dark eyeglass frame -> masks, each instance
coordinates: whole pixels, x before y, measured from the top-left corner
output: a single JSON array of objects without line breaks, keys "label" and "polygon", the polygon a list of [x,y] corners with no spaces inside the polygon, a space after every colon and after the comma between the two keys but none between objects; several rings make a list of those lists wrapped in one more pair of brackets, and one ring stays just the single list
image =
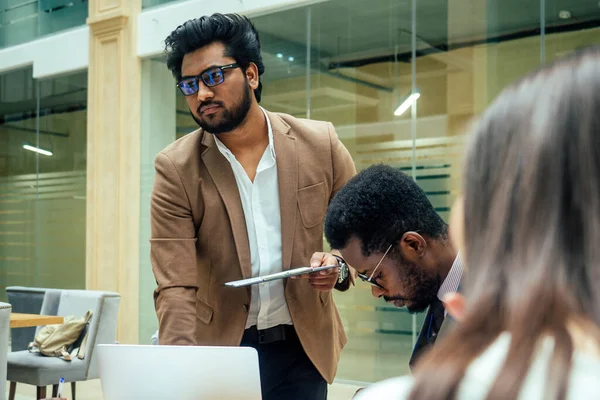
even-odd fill
[{"label": "dark eyeglass frame", "polygon": [[[199,81],[201,81],[208,87],[214,87],[219,85],[225,82],[225,75],[223,71],[230,69],[239,68],[239,63],[226,64],[228,65],[210,67],[203,71],[199,75],[192,77],[188,77],[180,81],[175,85],[179,88],[183,95],[188,96],[196,94],[199,90]],[[222,80],[218,82],[211,81],[208,74],[212,72],[216,72],[217,70],[221,72],[222,76]],[[191,87],[192,83],[195,87]]]},{"label": "dark eyeglass frame", "polygon": [[361,273],[357,273],[357,276],[364,282],[366,282],[380,289],[385,289],[380,284],[376,282],[376,278],[374,278],[374,276],[377,270],[391,249],[393,245],[390,245],[381,258],[375,267],[373,271],[369,277],[368,278],[366,274]]}]

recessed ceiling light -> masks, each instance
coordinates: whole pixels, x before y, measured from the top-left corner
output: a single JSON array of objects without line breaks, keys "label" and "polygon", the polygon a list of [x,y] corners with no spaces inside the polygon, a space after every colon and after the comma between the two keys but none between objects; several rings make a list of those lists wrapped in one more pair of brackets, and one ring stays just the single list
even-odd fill
[{"label": "recessed ceiling light", "polygon": [[52,156],[53,154],[54,153],[50,151],[39,147],[28,144],[24,144],[22,147],[27,150],[41,154],[47,156]]},{"label": "recessed ceiling light", "polygon": [[570,19],[572,15],[571,15],[570,11],[566,10],[561,10],[558,15],[560,19]]},{"label": "recessed ceiling light", "polygon": [[420,96],[420,94],[419,90],[416,90],[415,92],[406,97],[400,105],[395,111],[394,114],[395,116],[399,116],[403,114],[406,110],[412,106]]}]

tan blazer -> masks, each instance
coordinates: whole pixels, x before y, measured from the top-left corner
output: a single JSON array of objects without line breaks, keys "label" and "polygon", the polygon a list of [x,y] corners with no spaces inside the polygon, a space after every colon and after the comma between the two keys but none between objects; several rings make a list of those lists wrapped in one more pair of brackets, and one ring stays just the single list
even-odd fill
[{"label": "tan blazer", "polygon": [[[178,140],[159,153],[155,161],[156,175],[151,204],[151,254],[153,270],[158,286],[154,294],[156,309],[159,321],[160,344],[183,345],[218,345],[235,346],[240,345],[248,314],[251,288],[229,288],[222,285],[228,281],[251,277],[251,259],[243,210],[235,178],[229,163],[219,151],[212,134],[198,130]],[[351,156],[340,141],[331,123],[297,119],[288,115],[267,112],[272,126],[278,173],[280,202],[283,270],[307,265],[312,254],[323,249],[323,223],[328,203],[334,195],[356,172]],[[315,291],[305,279],[285,281],[285,295],[289,310],[299,338],[307,354],[324,378],[331,383],[335,375],[340,354],[347,340],[338,312],[330,292]]]}]

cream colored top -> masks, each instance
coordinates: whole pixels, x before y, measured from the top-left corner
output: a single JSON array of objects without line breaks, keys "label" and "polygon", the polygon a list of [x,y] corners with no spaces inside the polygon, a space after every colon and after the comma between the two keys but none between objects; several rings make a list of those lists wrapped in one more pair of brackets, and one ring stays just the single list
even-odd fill
[{"label": "cream colored top", "polygon": [[[509,348],[511,337],[509,333],[502,333],[495,342],[470,364],[459,387],[457,399],[462,400],[471,400],[484,399],[491,388],[503,364]],[[578,350],[574,352],[571,373],[567,395],[567,399],[600,399],[600,358]],[[520,400],[531,400],[544,399],[549,363],[554,345],[554,340],[546,337],[543,341],[524,381],[519,396]],[[396,400],[407,399],[413,384],[413,379],[409,375],[390,379],[377,383],[364,389],[356,395],[355,400]],[[431,377],[431,383],[435,385],[435,377]]]}]

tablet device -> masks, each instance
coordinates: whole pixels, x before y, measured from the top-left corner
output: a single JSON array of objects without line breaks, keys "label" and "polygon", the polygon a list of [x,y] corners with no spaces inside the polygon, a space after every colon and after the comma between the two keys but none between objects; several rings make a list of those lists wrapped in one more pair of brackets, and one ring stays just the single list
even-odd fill
[{"label": "tablet device", "polygon": [[313,268],[309,267],[303,267],[272,274],[256,277],[241,280],[233,281],[225,283],[225,286],[232,287],[241,287],[267,282],[287,278],[294,276],[302,275],[330,269],[337,268],[337,265],[330,265],[326,266],[322,266]]}]

